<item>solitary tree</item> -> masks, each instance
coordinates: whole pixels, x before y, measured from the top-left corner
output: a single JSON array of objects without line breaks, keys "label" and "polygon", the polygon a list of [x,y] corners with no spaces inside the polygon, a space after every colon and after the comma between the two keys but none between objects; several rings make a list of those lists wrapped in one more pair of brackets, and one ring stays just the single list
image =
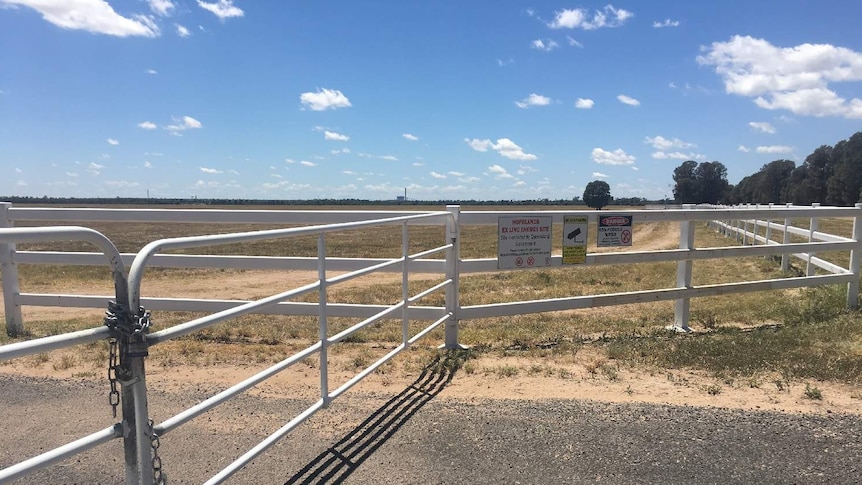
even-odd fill
[{"label": "solitary tree", "polygon": [[583,196],[584,203],[589,207],[599,210],[610,203],[613,199],[610,193],[609,183],[599,180],[597,181],[593,181],[587,184]]}]

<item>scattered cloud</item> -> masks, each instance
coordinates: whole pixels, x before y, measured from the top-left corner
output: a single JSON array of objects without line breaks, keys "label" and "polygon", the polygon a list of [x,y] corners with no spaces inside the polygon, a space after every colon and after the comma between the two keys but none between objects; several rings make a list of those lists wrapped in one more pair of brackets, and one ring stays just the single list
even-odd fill
[{"label": "scattered cloud", "polygon": [[107,143],[113,146],[119,145],[119,141],[115,139],[111,138],[106,139]]},{"label": "scattered cloud", "polygon": [[152,17],[140,14],[134,15],[130,18],[120,15],[104,0],[77,1],[73,2],[60,0],[3,0],[4,4],[25,6],[35,10],[42,14],[43,19],[61,28],[71,30],[82,30],[96,34],[102,34],[120,37],[138,36],[145,37],[156,37],[160,35],[160,31]]},{"label": "scattered cloud", "polygon": [[751,150],[747,147],[743,145],[739,145],[737,149],[740,152],[745,153],[749,153],[750,151]]},{"label": "scattered cloud", "polygon": [[677,138],[668,139],[661,136],[652,137],[646,136],[644,142],[651,145],[658,150],[665,151],[674,148],[689,148],[696,147],[696,144],[685,142]]},{"label": "scattered cloud", "polygon": [[392,155],[382,155],[384,156],[380,156],[379,158],[386,161],[398,161],[398,159],[396,156]]},{"label": "scattered cloud", "polygon": [[210,174],[220,174],[225,173],[221,170],[220,170],[212,168],[203,167],[199,167],[199,170],[205,173]]},{"label": "scattered cloud", "polygon": [[314,111],[323,111],[331,109],[343,108],[352,106],[349,100],[340,90],[324,89],[318,88],[317,92],[305,92],[300,95],[301,104]]},{"label": "scattered cloud", "polygon": [[488,169],[489,172],[495,175],[496,178],[503,179],[514,179],[515,177],[509,173],[506,169],[499,165],[495,165],[489,166]]},{"label": "scattered cloud", "polygon": [[219,0],[213,3],[204,2],[200,0],[197,0],[197,4],[203,9],[209,11],[218,17],[220,20],[224,21],[228,18],[237,17],[244,17],[244,11],[232,4],[234,0]]},{"label": "scattered cloud", "polygon": [[340,133],[328,131],[324,131],[325,140],[332,141],[342,141],[344,142],[349,141],[350,137],[346,135]]},{"label": "scattered cloud", "polygon": [[150,75],[157,75],[158,73],[159,72],[154,69],[147,69],[145,72]]},{"label": "scattered cloud", "polygon": [[575,47],[583,48],[583,45],[578,41],[572,37],[567,35],[566,38],[568,42],[569,45]]},{"label": "scattered cloud", "polygon": [[510,58],[506,60],[501,59],[497,59],[498,66],[503,67],[514,63],[514,59]]},{"label": "scattered cloud", "polygon": [[546,106],[551,103],[551,99],[547,97],[533,93],[532,92],[529,96],[519,101],[515,102],[516,106],[523,109],[533,106]]},{"label": "scattered cloud", "polygon": [[435,178],[436,179],[445,179],[448,177],[444,174],[441,174],[433,171],[431,172],[430,173],[431,177]]},{"label": "scattered cloud", "polygon": [[659,151],[652,154],[652,158],[656,159],[665,160],[669,159],[674,160],[706,160],[706,156],[701,154],[697,154],[692,152],[686,153],[677,151],[673,152],[667,152]]},{"label": "scattered cloud", "polygon": [[605,178],[609,177],[605,174],[600,172],[592,172],[592,177],[595,178]]},{"label": "scattered cloud", "polygon": [[769,146],[759,146],[755,149],[757,153],[766,154],[789,154],[793,152],[793,148],[788,146],[778,145],[773,145]]},{"label": "scattered cloud", "polygon": [[317,164],[313,162],[302,160],[304,161],[300,161],[300,164],[307,167],[315,167]]},{"label": "scattered cloud", "polygon": [[152,12],[158,15],[165,17],[170,15],[171,10],[172,10],[177,6],[170,0],[148,0],[147,2]]},{"label": "scattered cloud", "polygon": [[749,122],[748,124],[753,130],[758,131],[764,133],[773,134],[777,132],[774,126],[767,122]]},{"label": "scattered cloud", "polygon": [[678,27],[681,22],[667,18],[663,21],[653,21],[653,27],[655,28]]},{"label": "scattered cloud", "polygon": [[578,98],[575,103],[575,107],[579,109],[589,109],[593,108],[594,104],[594,100],[587,98]]},{"label": "scattered cloud", "polygon": [[475,139],[465,139],[464,141],[472,148],[477,151],[484,152],[490,148],[496,151],[503,157],[515,160],[529,161],[538,159],[536,155],[524,152],[522,148],[508,138],[500,138],[495,144],[488,139],[483,140]]},{"label": "scattered cloud", "polygon": [[563,28],[574,29],[579,28],[585,30],[593,30],[605,27],[617,27],[622,25],[627,20],[634,16],[633,13],[623,9],[617,9],[609,4],[601,10],[595,10],[591,16],[589,11],[583,8],[575,9],[566,9],[556,12],[554,20],[547,25],[551,28],[556,29]]},{"label": "scattered cloud", "polygon": [[551,39],[548,39],[544,41],[540,39],[536,39],[531,42],[531,47],[534,49],[549,52],[556,48],[560,45],[555,41]]},{"label": "scattered cloud", "polygon": [[140,184],[137,182],[133,182],[122,180],[116,181],[118,180],[111,180],[105,182],[107,186],[118,188],[131,188],[138,187]]},{"label": "scattered cloud", "polygon": [[862,80],[862,53],[828,44],[804,44],[784,48],[775,46],[763,39],[736,35],[726,42],[715,42],[710,46],[702,48],[703,54],[696,59],[701,65],[714,66],[717,74],[722,78],[727,93],[753,98],[756,105],[767,110],[786,110],[795,114],[820,117],[833,116],[854,119],[862,119],[862,99],[854,98],[848,101],[829,88],[829,83],[858,81]]},{"label": "scattered cloud", "polygon": [[87,167],[87,171],[93,175],[99,175],[101,171],[105,166],[94,162],[90,162]]},{"label": "scattered cloud", "polygon": [[639,106],[640,102],[636,99],[631,97],[624,94],[621,94],[617,96],[617,98],[621,103],[632,106]]},{"label": "scattered cloud", "polygon": [[419,139],[418,137],[412,134],[407,133],[403,133],[402,136],[404,138],[411,141],[418,141]]},{"label": "scattered cloud", "polygon": [[183,25],[177,24],[176,25],[177,34],[181,37],[186,38],[190,36],[191,36],[191,32],[185,27]]},{"label": "scattered cloud", "polygon": [[463,177],[465,174],[461,172],[455,171],[449,171],[448,174],[449,175],[456,177]]},{"label": "scattered cloud", "polygon": [[166,129],[173,132],[178,132],[187,130],[192,129],[198,129],[202,128],[202,123],[196,119],[192,117],[188,116],[184,116],[179,119],[174,118],[174,123],[170,125],[165,126],[165,130]]},{"label": "scattered cloud", "polygon": [[153,130],[157,128],[156,124],[149,121],[144,121],[140,123],[137,126],[143,129],[149,130]]},{"label": "scattered cloud", "polygon": [[147,168],[152,168],[153,166],[150,161],[145,161],[144,163],[144,167]]},{"label": "scattered cloud", "polygon": [[608,151],[601,148],[594,148],[591,153],[593,161],[600,164],[611,165],[631,165],[635,163],[636,157],[626,154],[624,150],[620,149],[617,149],[613,151]]}]

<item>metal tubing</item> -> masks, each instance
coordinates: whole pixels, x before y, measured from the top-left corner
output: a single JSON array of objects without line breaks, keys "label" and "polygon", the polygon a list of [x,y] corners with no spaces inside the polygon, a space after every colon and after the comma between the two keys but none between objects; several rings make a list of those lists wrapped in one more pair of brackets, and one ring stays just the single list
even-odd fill
[{"label": "metal tubing", "polygon": [[368,367],[333,391],[328,396],[330,400],[333,400],[348,390],[382,365],[402,351],[407,348],[407,344],[401,343],[383,357]]},{"label": "metal tubing", "polygon": [[[790,240],[790,234],[788,231],[790,224],[790,218],[786,217],[784,220],[783,231],[782,244],[787,245]],[[789,268],[789,257],[786,253],[782,254],[781,263],[781,268],[782,272],[787,272]],[[790,202],[787,205],[788,209],[790,206]]]},{"label": "metal tubing", "polygon": [[460,272],[460,206],[450,204],[447,209],[453,217],[447,221],[447,242],[453,246],[447,251],[446,260],[446,278],[453,283],[447,286],[445,295],[446,311],[450,316],[445,329],[444,346],[448,349],[456,349],[461,347],[459,343],[459,334],[460,286],[459,282]]},{"label": "metal tubing", "polygon": [[[149,422],[148,403],[146,384],[146,380],[143,357],[131,357],[129,363],[132,381],[130,385],[131,389],[127,389],[127,385],[123,383],[123,401],[127,398],[130,391],[133,400],[134,416],[134,423],[133,436],[127,436],[123,440],[134,441],[136,452],[136,461],[138,472],[139,484],[153,484],[153,474],[151,446],[152,438]],[[124,421],[129,419],[124,406]]]},{"label": "metal tubing", "polygon": [[190,420],[210,410],[226,401],[277,374],[316,352],[320,349],[320,341],[315,344],[269,368],[217,394],[155,426],[154,431],[157,435],[162,436]]},{"label": "metal tubing", "polygon": [[375,323],[384,317],[406,307],[405,303],[402,301],[394,305],[388,307],[374,315],[346,329],[332,337],[327,338],[326,341],[330,344],[336,343],[359,330],[371,324]]},{"label": "metal tubing", "polygon": [[[16,253],[16,247],[14,243],[0,241],[0,275],[2,275],[2,290],[4,302],[4,308],[6,332],[9,337],[16,337],[24,333],[23,318],[20,305],[17,300],[20,289],[18,269],[15,259]],[[9,216],[10,202],[0,202],[0,229],[11,228],[14,223]]]},{"label": "metal tubing", "polygon": [[[674,327],[689,332],[690,298],[682,298],[675,301]],[[692,284],[692,272],[693,262],[691,258],[686,260],[679,261],[677,267],[677,277],[676,284],[678,288],[691,288]],[[681,250],[694,250],[694,239],[695,229],[694,224],[688,221],[682,221],[680,224],[680,241],[679,246]]]},{"label": "metal tubing", "polygon": [[[808,234],[808,242],[813,242],[815,237],[816,232],[818,227],[818,218],[811,216]],[[814,275],[815,271],[815,267],[812,263],[812,259],[814,255],[810,250],[806,256],[806,275],[810,276]],[[812,203],[812,208],[817,208],[821,205],[818,203]]]},{"label": "metal tubing", "polygon": [[214,485],[222,483],[229,478],[262,453],[319,410],[325,407],[323,400],[319,400],[314,404],[267,438],[247,452],[205,483],[204,485]]},{"label": "metal tubing", "polygon": [[414,296],[407,299],[408,304],[416,302],[440,289],[452,284],[452,280],[448,279],[440,283],[421,292]]},{"label": "metal tubing", "polygon": [[0,346],[0,361],[21,357],[37,353],[50,351],[75,345],[93,342],[110,337],[110,330],[105,326],[100,327],[57,335]]},{"label": "metal tubing", "polygon": [[328,336],[327,305],[327,288],[328,284],[326,280],[326,259],[325,234],[321,232],[318,236],[318,262],[319,296],[319,336],[320,350],[319,354],[320,378],[320,396],[324,407],[328,406],[330,400],[328,396],[329,391],[328,376],[328,349],[329,345]]},{"label": "metal tubing", "polygon": [[[856,240],[856,247],[850,253],[850,258],[848,270],[855,277],[847,284],[847,308],[851,309],[855,309],[859,307],[860,267],[860,261],[862,261],[862,220],[860,220],[860,215],[858,211],[853,224],[853,239]],[[862,213],[862,203],[857,203],[854,207]]]},{"label": "metal tubing", "polygon": [[424,329],[408,340],[407,345],[411,345],[422,338],[451,317],[452,316],[448,314],[429,325]]},{"label": "metal tubing", "polygon": [[9,483],[28,474],[100,445],[121,437],[123,433],[122,425],[118,423],[112,426],[57,448],[4,469],[0,470],[0,484]]},{"label": "metal tubing", "polygon": [[402,342],[406,345],[409,338],[409,320],[408,316],[409,294],[409,236],[407,223],[405,222],[402,228],[402,257],[403,261],[402,268]]}]

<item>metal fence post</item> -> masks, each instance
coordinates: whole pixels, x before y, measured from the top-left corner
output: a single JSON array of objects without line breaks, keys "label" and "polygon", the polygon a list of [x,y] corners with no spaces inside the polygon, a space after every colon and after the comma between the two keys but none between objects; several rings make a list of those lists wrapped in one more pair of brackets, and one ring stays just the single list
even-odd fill
[{"label": "metal fence post", "polygon": [[[22,335],[24,330],[21,308],[17,301],[17,296],[20,292],[18,269],[14,257],[16,244],[0,242],[0,275],[2,275],[2,281],[6,330],[7,336],[14,337]],[[0,202],[0,228],[12,228],[13,224],[9,214],[9,210],[12,204],[8,202]]]},{"label": "metal fence post", "polygon": [[[766,220],[765,239],[764,245],[769,245],[772,237],[772,219],[769,218]],[[769,208],[771,211],[774,207],[774,203],[769,203]]]},{"label": "metal fence post", "polygon": [[318,237],[318,268],[319,290],[319,331],[320,349],[319,353],[320,359],[320,391],[321,397],[324,407],[328,406],[331,400],[329,396],[328,373],[328,346],[327,295],[326,266],[326,256],[325,233],[321,232]]},{"label": "metal fence post", "polygon": [[[675,312],[673,329],[680,330],[687,332],[690,331],[689,325],[690,309],[690,298],[675,299]],[[691,288],[692,271],[693,261],[689,259],[678,261],[676,286],[679,288]],[[694,243],[695,225],[689,220],[680,221],[680,249],[694,249]],[[684,209],[691,210],[694,206],[690,204],[683,205]]]},{"label": "metal fence post", "polygon": [[847,287],[847,306],[850,310],[858,308],[860,280],[860,260],[862,260],[862,218],[860,218],[860,209],[862,209],[862,203],[854,204],[858,212],[854,218],[853,231],[853,238],[856,243],[855,247],[850,254],[849,270],[853,276]]},{"label": "metal fence post", "polygon": [[[788,231],[790,224],[790,218],[785,217],[784,221],[783,230],[782,245],[787,245],[790,241],[790,235]],[[781,260],[781,269],[783,273],[789,270],[789,259],[790,255],[786,253],[782,253]],[[787,203],[786,205],[787,209],[792,207],[792,203]]]},{"label": "metal fence post", "polygon": [[460,210],[460,205],[447,205],[446,209],[452,214],[453,218],[447,221],[447,243],[452,244],[452,248],[446,252],[446,278],[452,280],[451,284],[447,286],[445,294],[446,310],[451,315],[445,326],[445,337],[444,348],[449,349],[462,348],[458,342],[459,322],[458,317],[460,306],[460,290],[459,286],[460,264],[460,224],[459,220]]},{"label": "metal fence post", "polygon": [[[810,218],[809,231],[808,242],[810,243],[814,241],[814,234],[818,228],[818,218],[814,216]],[[806,263],[806,276],[813,276],[815,272],[815,266],[811,262],[812,258],[814,257],[814,253],[810,250],[807,254]],[[812,203],[812,208],[817,209],[820,205],[820,203]]]}]

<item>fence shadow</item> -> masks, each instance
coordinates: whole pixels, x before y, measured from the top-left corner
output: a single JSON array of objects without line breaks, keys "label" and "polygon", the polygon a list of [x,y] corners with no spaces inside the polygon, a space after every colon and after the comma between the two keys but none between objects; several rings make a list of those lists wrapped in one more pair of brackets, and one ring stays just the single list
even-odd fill
[{"label": "fence shadow", "polygon": [[453,350],[438,354],[423,370],[414,382],[375,411],[366,419],[337,442],[312,460],[286,482],[285,485],[318,483],[335,484],[341,483],[353,473],[368,458],[391,437],[416,413],[448,385],[469,355],[469,351]]}]

